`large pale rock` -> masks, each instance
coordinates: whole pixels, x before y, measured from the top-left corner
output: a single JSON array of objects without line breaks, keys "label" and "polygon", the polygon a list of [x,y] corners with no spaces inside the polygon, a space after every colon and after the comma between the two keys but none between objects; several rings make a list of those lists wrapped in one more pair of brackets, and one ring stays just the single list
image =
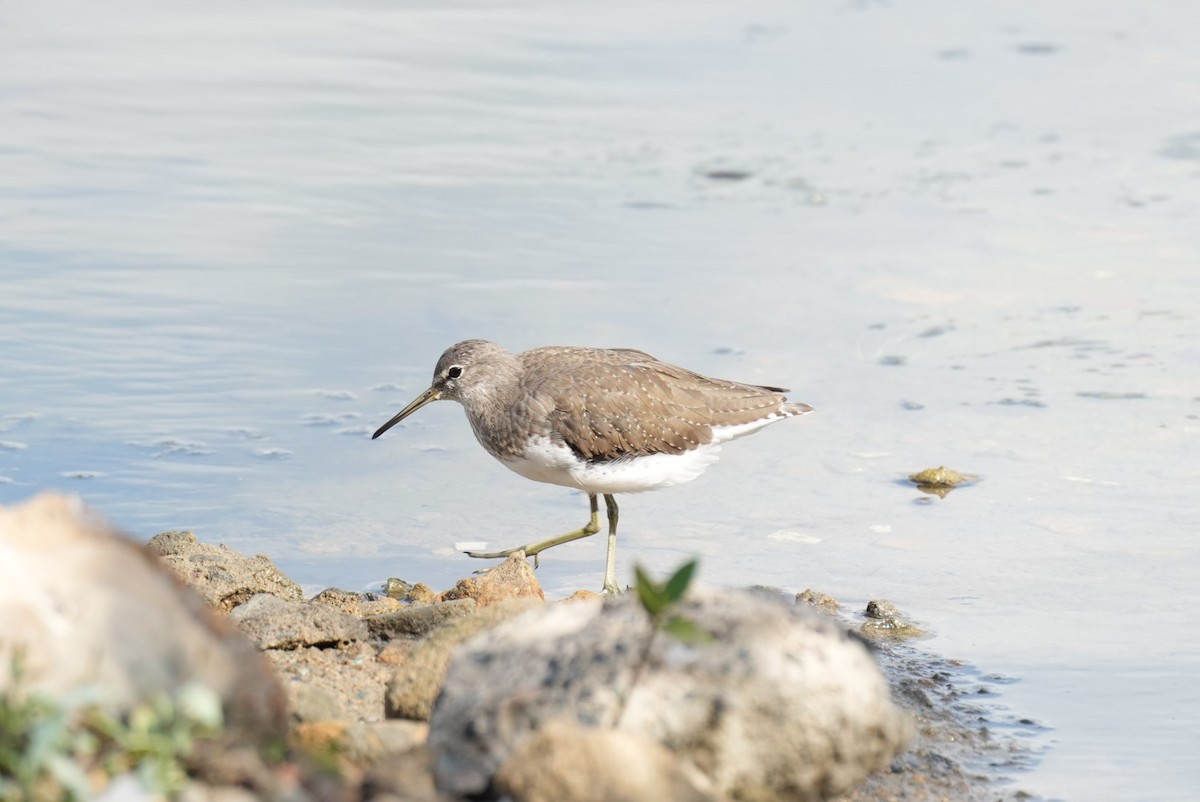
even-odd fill
[{"label": "large pale rock", "polygon": [[494,791],[494,773],[548,721],[569,717],[582,724],[601,728],[620,727],[657,741],[697,768],[720,794],[761,801],[825,799],[847,789],[871,771],[884,766],[906,741],[912,725],[891,701],[888,686],[865,646],[827,619],[779,600],[748,592],[697,590],[677,610],[713,636],[711,645],[686,645],[661,632],[653,635],[649,619],[632,593],[606,602],[556,605],[523,616],[469,640],[455,653],[431,718],[430,741],[438,784],[444,792],[467,796]]},{"label": "large pale rock", "polygon": [[173,531],[161,533],[152,538],[146,546],[154,553],[186,583],[192,587],[214,607],[226,613],[257,594],[268,593],[289,601],[303,601],[303,592],[300,586],[277,569],[268,557],[261,555],[245,556],[223,545],[217,546],[199,542],[191,531]]},{"label": "large pale rock", "polygon": [[48,492],[16,507],[0,508],[0,694],[15,688],[11,671],[15,657],[21,669],[20,687],[58,696],[84,687],[100,694],[99,703],[115,711],[124,711],[161,693],[172,695],[189,683],[199,683],[219,693],[229,722],[243,729],[270,732],[284,723],[284,697],[272,672],[253,645],[213,613],[195,593],[183,585],[144,548],[114,533],[73,497]]},{"label": "large pale rock", "polygon": [[519,745],[514,753],[496,775],[496,787],[501,794],[518,802],[643,802],[647,800],[668,800],[672,802],[716,802],[716,797],[707,789],[708,781],[693,770],[689,772],[679,759],[661,744],[631,731],[588,727],[567,718],[548,723]]}]

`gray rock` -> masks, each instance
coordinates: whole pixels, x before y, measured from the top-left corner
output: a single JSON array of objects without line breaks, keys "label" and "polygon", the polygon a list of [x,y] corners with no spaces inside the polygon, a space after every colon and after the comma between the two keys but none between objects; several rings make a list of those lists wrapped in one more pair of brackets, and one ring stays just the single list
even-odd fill
[{"label": "gray rock", "polygon": [[322,604],[287,602],[268,594],[258,594],[234,610],[230,615],[240,630],[262,649],[295,649],[308,646],[334,647],[351,642],[364,640],[369,637],[367,626],[363,620],[330,606]]},{"label": "gray rock", "polygon": [[280,572],[268,558],[262,555],[250,557],[242,555],[223,545],[215,546],[199,542],[193,533],[185,531],[171,531],[156,535],[147,545],[179,578],[192,587],[215,608],[227,612],[259,593],[268,593],[290,601],[301,601],[304,595],[300,586]]},{"label": "gray rock", "polygon": [[[232,734],[277,732],[285,723],[285,699],[272,670],[257,650],[141,546],[114,533],[75,498],[48,492],[18,506],[0,510],[0,695],[19,684],[22,689],[60,696],[85,688],[99,693],[98,704],[122,713],[161,694],[174,695],[189,684],[200,684],[218,693]],[[21,673],[19,680],[10,673],[18,654]]]},{"label": "gray rock", "polygon": [[380,615],[367,619],[368,627],[371,635],[388,639],[400,637],[424,637],[434,630],[454,620],[471,615],[476,609],[476,601],[470,597],[427,605],[409,606],[397,611]]},{"label": "gray rock", "polygon": [[888,762],[910,735],[911,723],[891,702],[888,686],[865,646],[823,616],[754,593],[697,589],[677,610],[715,638],[710,645],[686,645],[659,631],[653,638],[649,619],[632,593],[606,602],[557,605],[527,615],[473,638],[455,653],[431,719],[430,742],[438,785],[444,793],[471,795],[492,791],[495,773],[527,738],[549,721],[569,717],[586,726],[626,729],[657,741],[697,768],[720,794],[755,800],[814,800],[834,796]]}]

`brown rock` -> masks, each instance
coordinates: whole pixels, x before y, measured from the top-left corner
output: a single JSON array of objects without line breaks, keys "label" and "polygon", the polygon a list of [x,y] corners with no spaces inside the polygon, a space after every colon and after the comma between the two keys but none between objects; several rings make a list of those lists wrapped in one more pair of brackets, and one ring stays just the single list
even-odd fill
[{"label": "brown rock", "polygon": [[428,725],[423,722],[396,720],[376,722],[352,722],[339,719],[296,723],[289,732],[289,741],[293,747],[312,755],[335,754],[343,755],[361,765],[368,766],[421,745],[425,742],[428,732]]},{"label": "brown rock", "polygon": [[831,615],[836,615],[841,605],[836,599],[824,593],[811,589],[807,589],[795,596],[796,603],[809,605],[815,608],[819,611]]},{"label": "brown rock", "polygon": [[410,605],[389,613],[371,618],[367,622],[370,633],[374,636],[389,639],[408,636],[421,637],[454,620],[468,616],[476,611],[477,604],[474,598],[464,598],[424,605]]},{"label": "brown rock", "polygon": [[388,653],[398,663],[395,673],[387,689],[385,701],[388,718],[427,720],[432,712],[434,701],[443,682],[452,652],[465,640],[502,622],[535,608],[540,607],[541,603],[529,598],[518,598],[500,601],[470,616],[459,619],[434,631],[412,649]]},{"label": "brown rock", "polygon": [[531,597],[544,601],[544,594],[533,570],[529,565],[523,552],[518,551],[499,564],[489,569],[485,573],[460,580],[454,588],[442,594],[442,600],[473,598],[480,608],[508,599],[523,597]]},{"label": "brown rock", "polygon": [[344,743],[347,754],[358,762],[369,766],[409,750],[425,743],[429,728],[427,722],[394,719],[376,722],[359,722],[352,725],[346,730]]},{"label": "brown rock", "polygon": [[310,603],[326,605],[357,617],[366,619],[404,609],[404,605],[396,599],[386,596],[370,593],[365,594],[334,588],[329,588],[320,592],[311,599]]},{"label": "brown rock", "polygon": [[301,722],[294,725],[290,730],[288,740],[292,746],[308,753],[318,753],[329,750],[341,750],[350,722],[343,720],[326,720],[313,722]]},{"label": "brown rock", "polygon": [[583,589],[577,591],[562,601],[566,603],[571,603],[585,601],[597,601],[603,599],[602,595],[594,591]]},{"label": "brown rock", "polygon": [[247,557],[223,545],[217,546],[198,542],[194,534],[188,531],[172,531],[156,535],[147,545],[180,579],[193,588],[215,608],[226,613],[258,593],[267,593],[289,601],[303,601],[303,592],[299,585],[280,572],[266,555]]},{"label": "brown rock", "polygon": [[425,583],[419,582],[410,588],[405,600],[414,604],[427,604],[439,601],[440,595]]},{"label": "brown rock", "polygon": [[310,647],[291,650],[271,650],[264,653],[277,670],[286,688],[309,687],[310,691],[290,693],[293,718],[312,721],[325,716],[356,721],[381,721],[384,717],[384,700],[387,683],[394,673],[394,668],[377,661],[375,645],[367,642],[355,642],[339,648],[322,648]]}]

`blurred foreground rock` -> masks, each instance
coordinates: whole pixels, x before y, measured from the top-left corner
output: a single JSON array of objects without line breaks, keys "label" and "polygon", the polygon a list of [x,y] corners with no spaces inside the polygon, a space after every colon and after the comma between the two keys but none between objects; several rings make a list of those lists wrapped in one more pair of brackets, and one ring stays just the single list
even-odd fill
[{"label": "blurred foreground rock", "polygon": [[[711,644],[687,645],[652,630],[651,622],[633,593],[596,603],[580,602],[537,609],[467,642],[453,658],[431,720],[430,745],[435,755],[438,787],[466,797],[495,791],[495,773],[504,765],[506,776],[529,776],[544,767],[541,750],[519,749],[547,723],[565,719],[591,728],[624,730],[669,748],[680,765],[655,779],[667,787],[694,767],[718,792],[739,800],[821,800],[850,788],[869,772],[885,766],[910,737],[910,722],[891,701],[888,686],[864,645],[827,619],[759,593],[698,588],[675,611],[713,636]],[[593,763],[600,768],[581,784],[599,788],[613,767],[582,759],[565,761],[566,770],[577,774]],[[577,748],[585,755],[600,747],[619,753],[634,747],[582,738]],[[523,753],[534,763],[523,769],[511,765]]]},{"label": "blurred foreground rock", "polygon": [[716,802],[719,798],[711,791],[711,782],[665,746],[645,736],[622,729],[605,729],[583,725],[569,719],[557,719],[546,723],[521,742],[497,775],[495,784],[498,792],[520,802],[641,802],[645,800],[670,800],[674,802]]},{"label": "blurred foreground rock", "polygon": [[16,507],[0,508],[0,683],[0,693],[14,692],[13,665],[20,671],[19,692],[36,691],[59,697],[84,689],[96,694],[97,704],[118,714],[162,695],[173,697],[189,684],[201,684],[219,693],[231,731],[246,734],[279,732],[284,722],[284,698],[275,676],[256,648],[211,610],[196,594],[181,584],[142,547],[115,533],[77,499],[55,493],[44,493]]}]

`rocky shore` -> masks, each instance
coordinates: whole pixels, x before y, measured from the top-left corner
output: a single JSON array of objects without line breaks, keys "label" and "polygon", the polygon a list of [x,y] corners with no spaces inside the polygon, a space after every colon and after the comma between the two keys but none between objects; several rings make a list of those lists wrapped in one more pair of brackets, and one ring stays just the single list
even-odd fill
[{"label": "rocky shore", "polygon": [[[547,601],[528,562],[515,554],[484,575],[467,577],[443,592],[397,582],[379,595],[329,589],[309,598],[268,559],[201,542],[190,532],[160,533],[144,548],[112,533],[72,498],[45,494],[17,508],[0,509],[0,661],[0,692],[8,711],[30,697],[61,699],[89,688],[93,705],[129,722],[150,699],[183,699],[188,688],[206,687],[219,699],[221,727],[204,737],[188,740],[179,758],[184,773],[174,787],[147,790],[128,779],[139,772],[103,770],[75,752],[90,794],[115,799],[173,796],[190,800],[414,800],[512,799],[518,802],[610,800],[987,800],[1028,799],[1005,776],[1034,759],[1017,741],[994,736],[979,685],[951,661],[922,653],[911,641],[921,633],[886,603],[874,602],[863,616],[844,614],[835,600],[810,590],[792,597],[772,589],[691,588],[671,614],[703,638],[679,638],[632,593],[605,599],[584,590],[562,601]],[[21,732],[0,732],[0,769],[23,761]],[[60,788],[64,781],[49,769],[21,792]],[[0,778],[0,800],[23,798],[4,785]]]}]

